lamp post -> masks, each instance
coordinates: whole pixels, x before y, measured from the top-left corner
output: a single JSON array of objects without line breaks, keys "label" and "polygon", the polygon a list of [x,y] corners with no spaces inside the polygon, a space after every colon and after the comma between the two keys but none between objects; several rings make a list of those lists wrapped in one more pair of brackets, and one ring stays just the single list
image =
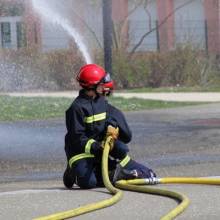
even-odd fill
[{"label": "lamp post", "polygon": [[102,0],[103,6],[103,35],[104,53],[104,64],[106,71],[112,74],[112,0]]}]

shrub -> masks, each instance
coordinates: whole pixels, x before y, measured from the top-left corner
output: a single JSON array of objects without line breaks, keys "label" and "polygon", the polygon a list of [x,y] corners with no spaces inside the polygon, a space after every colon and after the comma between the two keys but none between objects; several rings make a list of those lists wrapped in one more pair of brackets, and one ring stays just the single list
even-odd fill
[{"label": "shrub", "polygon": [[43,53],[38,50],[38,48],[25,48],[17,50],[0,50],[0,75],[1,79],[0,84],[0,91],[16,91],[39,90],[53,90],[72,89],[78,87],[74,82],[74,74],[82,64],[81,58],[76,54],[68,50],[51,51],[47,53]]},{"label": "shrub", "polygon": [[123,88],[128,89],[126,88],[142,87],[146,85],[148,77],[149,69],[148,65],[143,56],[139,56],[132,60],[132,63],[129,58],[129,54],[125,53],[126,52],[121,53],[117,51],[116,50],[113,54],[113,76],[115,80],[117,83],[117,88]]},{"label": "shrub", "polygon": [[74,51],[70,50],[61,50],[52,52],[46,54],[48,67],[47,67],[50,74],[51,78],[55,80],[60,89],[70,89],[77,88],[78,84],[76,84],[75,77],[79,69],[83,64],[83,62],[79,55],[77,55]]},{"label": "shrub", "polygon": [[[184,47],[178,47],[172,51],[160,53],[156,52],[138,53],[131,57],[129,53],[125,51],[121,51],[117,50],[113,51],[113,78],[117,84],[117,88],[122,89],[143,87],[180,86],[218,86],[220,83],[220,75],[219,56],[206,56],[199,50],[192,48],[189,44]],[[84,63],[80,55],[74,49],[58,50],[45,52],[41,52],[38,48],[24,48],[17,50],[0,49],[0,91],[16,91],[39,90],[55,90],[78,89],[78,84],[75,80],[76,73]],[[103,51],[94,51],[95,62],[103,66]]]},{"label": "shrub", "polygon": [[212,56],[208,57],[199,50],[194,48],[189,45],[185,45],[185,47],[177,47],[174,51],[164,52],[137,53],[130,59],[129,54],[123,53],[114,53],[113,60],[113,67],[114,79],[118,84],[118,88],[152,87],[171,86],[208,86],[220,81],[219,65],[215,58],[211,57]]},{"label": "shrub", "polygon": [[48,76],[44,73],[45,67],[45,63],[44,61],[45,57],[39,54],[36,48],[27,49],[13,50],[1,50],[0,53],[1,61],[0,76],[2,80],[0,84],[0,89],[3,91],[18,91],[35,90],[44,89],[48,87],[50,83]]}]

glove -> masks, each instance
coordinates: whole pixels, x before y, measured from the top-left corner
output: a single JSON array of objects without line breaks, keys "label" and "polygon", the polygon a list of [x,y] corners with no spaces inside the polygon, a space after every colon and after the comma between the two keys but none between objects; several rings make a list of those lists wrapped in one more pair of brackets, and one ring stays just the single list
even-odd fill
[{"label": "glove", "polygon": [[112,138],[109,144],[110,146],[110,150],[111,152],[114,147],[114,143],[116,139],[117,141],[119,134],[119,129],[118,127],[116,128],[111,125],[108,125],[106,134],[106,138],[110,136],[112,137]]},{"label": "glove", "polygon": [[113,151],[112,150],[114,146],[114,141],[117,140],[119,133],[119,129],[118,127],[116,128],[111,125],[108,125],[105,139],[102,141],[102,148],[106,147],[105,146],[105,144],[107,137],[111,136],[112,138],[109,143],[110,147],[109,151]]},{"label": "glove", "polygon": [[111,125],[110,124],[107,128],[107,130],[106,137],[107,137],[111,136],[114,140],[117,140],[119,135],[119,129],[117,126],[116,128]]}]

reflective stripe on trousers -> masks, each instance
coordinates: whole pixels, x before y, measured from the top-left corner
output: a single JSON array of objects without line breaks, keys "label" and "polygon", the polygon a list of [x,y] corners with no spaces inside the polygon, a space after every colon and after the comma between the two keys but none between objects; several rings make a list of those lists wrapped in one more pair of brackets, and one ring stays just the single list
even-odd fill
[{"label": "reflective stripe on trousers", "polygon": [[71,168],[73,164],[74,163],[79,160],[81,159],[90,158],[94,158],[94,155],[92,154],[87,153],[84,153],[76,155],[71,158],[70,159],[68,163],[69,163],[69,167]]}]

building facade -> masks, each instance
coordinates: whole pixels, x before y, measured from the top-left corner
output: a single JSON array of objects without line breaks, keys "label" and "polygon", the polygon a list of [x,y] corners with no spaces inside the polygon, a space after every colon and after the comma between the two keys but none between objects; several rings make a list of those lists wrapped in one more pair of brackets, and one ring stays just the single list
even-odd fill
[{"label": "building facade", "polygon": [[[136,49],[136,51],[163,51],[172,50],[178,45],[190,43],[211,53],[220,53],[220,1],[212,0],[149,0],[139,5],[138,1],[124,0],[112,0],[112,16],[115,26],[114,37],[118,44],[124,44],[130,50]],[[45,50],[68,48],[73,43],[73,39],[67,34],[65,30],[58,25],[52,25],[46,20],[41,17],[34,9],[31,0],[2,0],[0,4],[0,47],[5,48],[12,48],[14,49],[27,46],[37,46]],[[83,37],[88,47],[93,48],[102,46],[102,13],[101,0],[94,1],[84,0],[47,0],[48,5],[70,21]]]}]

